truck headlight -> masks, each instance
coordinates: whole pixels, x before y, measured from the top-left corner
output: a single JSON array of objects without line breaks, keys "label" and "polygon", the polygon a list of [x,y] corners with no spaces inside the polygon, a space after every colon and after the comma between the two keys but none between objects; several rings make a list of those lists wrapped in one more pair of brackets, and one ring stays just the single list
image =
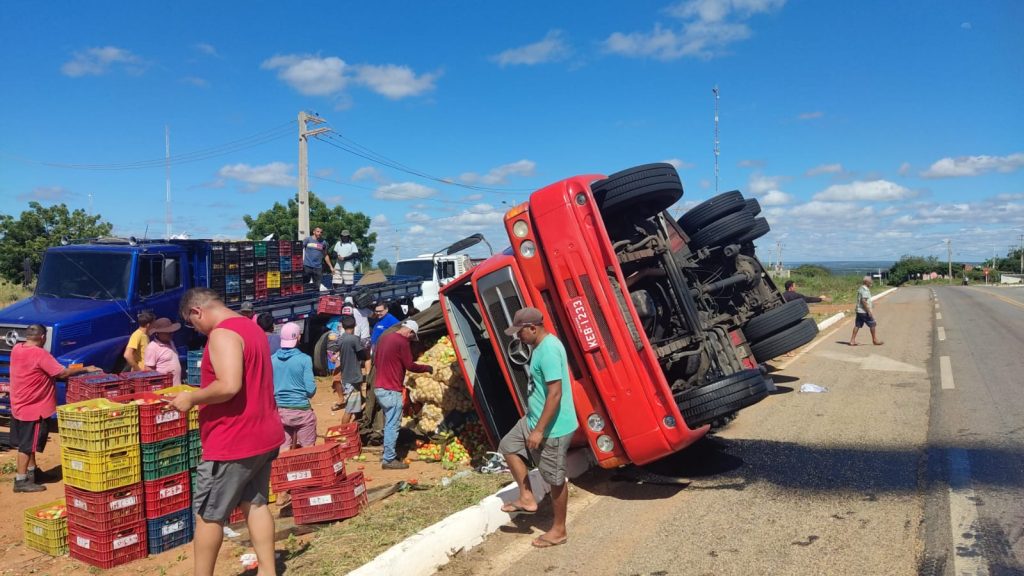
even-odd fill
[{"label": "truck headlight", "polygon": [[525,220],[517,220],[513,225],[513,234],[518,238],[525,238],[529,231],[529,228]]},{"label": "truck headlight", "polygon": [[523,257],[528,258],[533,258],[536,254],[536,247],[535,243],[529,240],[525,240],[520,245],[520,252]]},{"label": "truck headlight", "polygon": [[587,422],[588,428],[592,431],[596,433],[600,432],[604,429],[605,425],[604,420],[597,414],[595,413],[588,416]]},{"label": "truck headlight", "polygon": [[614,448],[614,443],[612,439],[607,435],[602,435],[597,438],[596,443],[599,450],[603,452],[612,452]]}]

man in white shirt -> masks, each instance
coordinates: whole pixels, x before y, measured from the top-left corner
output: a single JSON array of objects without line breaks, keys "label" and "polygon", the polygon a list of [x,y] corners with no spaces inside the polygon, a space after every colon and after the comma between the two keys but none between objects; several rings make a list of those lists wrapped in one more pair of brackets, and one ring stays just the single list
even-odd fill
[{"label": "man in white shirt", "polygon": [[336,259],[333,276],[333,284],[336,286],[340,285],[351,286],[354,282],[355,265],[359,258],[359,251],[357,245],[351,238],[349,230],[342,230],[341,237],[332,248],[336,255]]}]

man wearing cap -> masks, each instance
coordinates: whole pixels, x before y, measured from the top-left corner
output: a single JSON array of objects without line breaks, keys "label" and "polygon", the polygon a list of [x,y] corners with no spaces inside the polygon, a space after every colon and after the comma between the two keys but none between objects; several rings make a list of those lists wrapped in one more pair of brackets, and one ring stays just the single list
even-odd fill
[{"label": "man wearing cap", "polygon": [[406,469],[409,465],[397,459],[396,444],[400,425],[403,402],[403,389],[406,371],[418,373],[433,373],[433,367],[413,362],[410,341],[416,339],[419,328],[417,322],[407,318],[396,331],[384,335],[378,340],[375,354],[376,376],[374,384],[374,392],[378,401],[382,408],[384,417],[384,448],[381,464],[384,469]]},{"label": "man wearing cap", "polygon": [[253,319],[255,313],[254,310],[254,306],[252,301],[246,300],[241,305],[238,313],[247,318]]},{"label": "man wearing cap", "polygon": [[181,384],[181,365],[179,356],[173,342],[173,334],[181,328],[180,323],[173,323],[169,318],[160,318],[149,324],[149,331],[150,341],[145,350],[144,357],[145,367],[149,370],[154,370],[163,374],[172,373],[174,387]]},{"label": "man wearing cap", "polygon": [[97,371],[95,367],[64,368],[45,348],[47,333],[44,326],[33,324],[23,330],[24,341],[13,345],[10,356],[10,396],[12,417],[10,423],[10,444],[18,450],[14,486],[14,492],[38,492],[47,489],[36,481],[52,480],[36,470],[35,453],[44,451],[48,438],[49,419],[56,411],[56,380],[63,380],[84,372]]},{"label": "man wearing cap", "polygon": [[566,522],[568,495],[566,484],[566,456],[572,436],[578,426],[573,400],[566,352],[562,343],[545,329],[542,312],[536,308],[528,307],[516,311],[511,326],[505,330],[506,334],[517,338],[532,349],[526,414],[500,441],[499,450],[504,456],[520,492],[518,499],[502,507],[505,513],[536,513],[538,504],[528,481],[527,461],[532,460],[538,467],[541,477],[550,485],[554,516],[551,529],[532,541],[533,547],[544,548],[564,544],[567,540]]},{"label": "man wearing cap", "polygon": [[315,445],[317,419],[309,401],[316,393],[316,385],[313,375],[312,359],[296,347],[301,336],[301,328],[297,323],[289,322],[282,327],[280,338],[280,348],[272,357],[274,393],[285,434],[281,449],[285,450],[293,446],[302,447]]},{"label": "man wearing cap", "polygon": [[333,248],[336,258],[332,281],[335,286],[351,286],[354,282],[355,263],[359,260],[359,253],[358,246],[352,240],[348,229],[341,231],[341,237],[336,243]]},{"label": "man wearing cap", "polygon": [[321,279],[324,261],[326,262],[329,268],[333,273],[333,268],[329,256],[326,252],[326,245],[322,238],[322,228],[317,227],[312,230],[312,235],[307,237],[304,241],[303,260],[303,283],[314,283],[318,290],[321,288]]}]

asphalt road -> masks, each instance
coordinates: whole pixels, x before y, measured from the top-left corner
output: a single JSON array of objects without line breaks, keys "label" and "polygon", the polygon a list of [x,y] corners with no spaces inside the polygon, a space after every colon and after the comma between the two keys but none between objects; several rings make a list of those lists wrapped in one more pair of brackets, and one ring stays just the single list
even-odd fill
[{"label": "asphalt road", "polygon": [[[875,304],[883,346],[872,346],[867,332],[859,334],[860,347],[847,346],[852,324],[848,321],[828,330],[797,357],[777,366],[773,375],[781,391],[743,413],[729,427],[693,447],[647,468],[691,480],[687,487],[636,483],[614,471],[596,470],[576,480],[571,490],[568,544],[547,550],[533,550],[530,534],[538,534],[551,523],[546,503],[537,515],[518,517],[475,549],[461,554],[439,573],[462,576],[556,574],[645,576],[785,574],[883,575],[1024,574],[1024,351],[1024,290],[947,287],[901,289]],[[810,382],[829,388],[826,393],[799,393],[799,385]]]}]

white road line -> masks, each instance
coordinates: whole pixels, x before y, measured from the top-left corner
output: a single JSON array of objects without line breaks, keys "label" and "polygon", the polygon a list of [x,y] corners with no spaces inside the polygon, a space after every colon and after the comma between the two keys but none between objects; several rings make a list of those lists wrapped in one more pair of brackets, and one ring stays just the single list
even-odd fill
[{"label": "white road line", "polygon": [[940,309],[940,306],[938,302],[935,303],[935,308],[936,310]]},{"label": "white road line", "polygon": [[936,320],[941,320],[942,318],[942,314],[938,312],[936,312],[935,317],[936,315]]},{"label": "white road line", "polygon": [[940,369],[941,389],[954,389],[955,387],[952,370],[950,358],[949,356],[940,356]]},{"label": "white road line", "polygon": [[953,549],[951,553],[953,559],[954,575],[989,576],[989,568],[977,536],[979,516],[976,503],[976,498],[970,479],[970,464],[966,450],[954,447],[947,452],[949,467],[949,506]]},{"label": "white road line", "polygon": [[943,326],[942,328],[941,326],[937,328],[938,336],[938,340],[941,341],[945,341],[946,337],[945,331]]}]

